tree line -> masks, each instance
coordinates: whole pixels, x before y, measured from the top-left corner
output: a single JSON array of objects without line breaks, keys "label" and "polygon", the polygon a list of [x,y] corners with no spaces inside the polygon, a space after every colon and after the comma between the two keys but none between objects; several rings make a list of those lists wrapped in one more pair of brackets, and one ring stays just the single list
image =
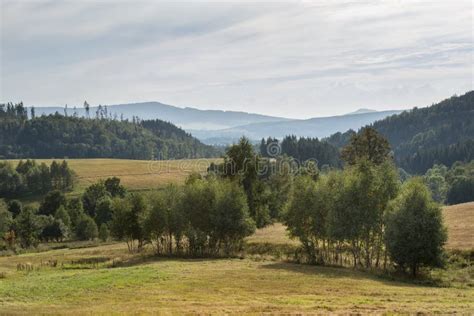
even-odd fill
[{"label": "tree line", "polygon": [[386,267],[393,264],[401,270],[409,269],[415,277],[422,267],[443,266],[443,246],[446,240],[446,231],[442,220],[441,207],[432,199],[431,194],[421,178],[412,178],[401,185],[399,174],[392,161],[388,142],[374,130],[368,128],[360,134],[354,135],[342,154],[346,162],[344,170],[332,170],[315,178],[300,176],[296,178],[287,208],[283,218],[292,236],[298,238],[301,242],[308,261],[312,263],[340,265],[351,265],[368,269]]},{"label": "tree line", "polygon": [[243,238],[253,233],[255,229],[255,223],[249,215],[244,191],[238,184],[227,179],[221,179],[211,175],[205,178],[198,174],[190,176],[183,186],[169,185],[159,191],[146,195],[138,193],[128,193],[116,177],[90,185],[79,198],[67,199],[63,193],[57,190],[49,192],[37,208],[25,207],[17,200],[12,200],[7,204],[0,204],[0,232],[3,238],[5,248],[14,249],[18,245],[25,248],[35,246],[40,242],[71,240],[90,240],[98,238],[105,241],[110,237],[126,241],[130,251],[139,251],[146,244],[151,244],[158,254],[175,254],[195,256],[229,255],[242,248]]},{"label": "tree line", "polygon": [[58,113],[47,116],[36,116],[32,107],[32,114],[28,117],[26,108],[20,103],[14,105],[10,103],[6,105],[0,105],[0,158],[49,158],[54,157],[87,158],[162,159],[213,157],[219,154],[219,151],[211,146],[205,145],[181,129],[170,123],[159,120],[142,120],[134,117],[132,121],[125,120],[110,116],[104,107],[98,108],[98,112],[95,118],[86,117],[69,116],[66,110],[63,116]]},{"label": "tree line", "polygon": [[22,196],[29,194],[43,194],[53,190],[68,191],[72,190],[76,180],[76,175],[65,160],[61,162],[53,161],[49,166],[44,163],[39,164],[34,160],[25,160],[27,161],[20,160],[15,169],[10,162],[0,162],[0,198],[5,197],[12,198]]},{"label": "tree line", "polygon": [[436,164],[426,172],[423,178],[425,183],[429,188],[435,201],[452,205],[472,201],[474,201],[474,160],[467,163],[459,162],[455,163],[449,168],[441,164]]},{"label": "tree line", "polygon": [[474,92],[472,91],[460,96],[454,96],[439,103],[425,108],[417,108],[391,116],[362,128],[357,132],[351,130],[336,133],[320,140],[316,138],[297,137],[290,135],[281,140],[270,137],[260,140],[259,151],[262,157],[274,157],[278,155],[286,155],[302,161],[309,159],[314,159],[318,161],[320,167],[327,165],[331,167],[342,167],[344,160],[340,155],[340,150],[349,144],[353,136],[363,132],[367,128],[373,128],[387,139],[393,153],[393,158],[396,165],[408,173],[422,175],[435,164],[440,164],[450,167],[457,162],[468,162],[474,159],[474,141],[472,137],[474,133],[474,123],[470,117],[474,116]]},{"label": "tree line", "polygon": [[371,126],[387,138],[393,148],[395,160],[398,166],[410,173],[423,174],[436,163],[445,165],[449,167],[457,161],[469,162],[474,159],[474,121],[470,118],[474,117],[474,90],[460,96],[454,96],[439,103],[425,108],[415,108],[373,123]]},{"label": "tree line", "polygon": [[118,178],[110,178],[90,185],[80,197],[66,198],[63,192],[54,190],[45,195],[38,208],[24,207],[18,201],[12,200],[0,207],[0,230],[5,248],[30,247],[41,241],[72,239],[85,240],[99,238],[105,240],[112,238],[126,241],[130,251],[140,251],[147,244],[152,245],[157,254],[198,256],[230,255],[242,249],[244,238],[253,233],[256,227],[262,227],[278,219],[285,223],[291,236],[301,241],[301,251],[308,262],[317,264],[348,265],[370,269],[395,267],[416,275],[425,267],[442,266],[446,233],[439,204],[433,201],[429,190],[421,178],[415,177],[402,183],[399,172],[393,163],[387,140],[371,128],[353,136],[342,152],[345,165],[343,169],[328,168],[321,170],[313,163],[299,165],[283,156],[273,159],[264,158],[257,154],[249,140],[244,138],[227,150],[223,164],[211,164],[206,175],[191,174],[184,185],[169,185],[159,190],[146,194],[126,191]]},{"label": "tree line", "polygon": [[270,137],[261,140],[259,148],[259,152],[262,157],[276,157],[280,155],[286,155],[302,162],[309,160],[317,160],[319,166],[338,167],[342,166],[338,148],[326,141],[317,138],[303,137],[298,138],[292,134],[283,138],[280,142],[278,139]]}]

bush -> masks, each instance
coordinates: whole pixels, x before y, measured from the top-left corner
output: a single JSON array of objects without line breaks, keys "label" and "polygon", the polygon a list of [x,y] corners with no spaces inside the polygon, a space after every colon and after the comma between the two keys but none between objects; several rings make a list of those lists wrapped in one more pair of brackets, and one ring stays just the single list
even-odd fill
[{"label": "bush", "polygon": [[76,227],[75,231],[76,237],[80,240],[93,240],[98,237],[98,230],[97,226],[95,222],[90,216],[84,215],[83,215],[79,221]]},{"label": "bush", "polygon": [[49,192],[44,198],[39,209],[39,214],[44,215],[54,215],[58,209],[62,206],[65,207],[67,202],[64,193],[58,190],[56,190]]},{"label": "bush", "polygon": [[15,230],[16,234],[20,240],[22,247],[27,248],[37,245],[38,241],[39,234],[41,233],[41,226],[38,217],[35,213],[31,208],[28,207],[23,209],[19,215],[15,219]]},{"label": "bush", "polygon": [[99,230],[99,239],[104,242],[106,242],[109,238],[109,234],[110,236],[109,230],[106,224],[102,223]]},{"label": "bush", "polygon": [[8,204],[8,211],[13,215],[11,216],[15,217],[20,214],[20,213],[22,209],[22,204],[20,201],[16,200],[11,200]]}]

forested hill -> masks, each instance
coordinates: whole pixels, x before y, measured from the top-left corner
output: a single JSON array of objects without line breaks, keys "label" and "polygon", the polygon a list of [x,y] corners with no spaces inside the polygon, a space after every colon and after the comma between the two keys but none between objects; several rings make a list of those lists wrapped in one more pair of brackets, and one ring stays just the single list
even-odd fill
[{"label": "forested hill", "polygon": [[58,157],[81,158],[98,158],[157,159],[169,159],[211,157],[218,154],[213,147],[205,145],[181,129],[172,124],[160,120],[140,121],[136,119],[130,122],[110,119],[105,117],[92,119],[59,115],[60,114],[36,117],[28,119],[26,111],[22,104],[14,105],[0,106],[0,158],[47,158]]},{"label": "forested hill", "polygon": [[456,161],[469,161],[474,159],[474,90],[460,96],[454,96],[439,103],[425,108],[418,108],[395,115],[376,122],[371,125],[388,139],[394,151],[396,160],[399,166],[411,173],[423,173],[435,163],[441,163],[449,167]]}]

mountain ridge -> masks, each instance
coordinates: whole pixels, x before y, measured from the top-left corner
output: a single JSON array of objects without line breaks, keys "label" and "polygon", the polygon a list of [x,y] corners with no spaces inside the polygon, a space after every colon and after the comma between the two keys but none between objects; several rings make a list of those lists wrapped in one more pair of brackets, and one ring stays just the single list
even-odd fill
[{"label": "mountain ridge", "polygon": [[[107,108],[113,115],[122,116],[127,119],[132,119],[133,116],[137,116],[141,119],[158,119],[170,122],[186,130],[191,129],[210,130],[227,128],[257,122],[282,121],[291,119],[281,117],[238,111],[214,110],[203,110],[191,107],[179,107],[155,101],[141,102],[106,105],[101,106]],[[34,107],[38,115],[45,114],[45,115],[54,114],[55,112],[64,113],[64,107]],[[85,108],[81,107],[68,108],[68,113],[73,114],[75,110],[78,116],[86,116]],[[99,106],[90,106],[90,114],[92,117]]]},{"label": "mountain ridge", "polygon": [[392,115],[402,113],[404,110],[390,110],[388,111],[379,111],[367,113],[341,115],[325,117],[318,117],[305,119],[271,122],[253,123],[226,129],[209,131],[189,130],[191,134],[207,144],[216,144],[220,145],[235,142],[239,137],[243,135],[255,141],[269,136],[281,139],[288,135],[294,135],[300,137],[311,137],[324,138],[338,132],[342,132],[352,128],[356,130],[361,127]]}]

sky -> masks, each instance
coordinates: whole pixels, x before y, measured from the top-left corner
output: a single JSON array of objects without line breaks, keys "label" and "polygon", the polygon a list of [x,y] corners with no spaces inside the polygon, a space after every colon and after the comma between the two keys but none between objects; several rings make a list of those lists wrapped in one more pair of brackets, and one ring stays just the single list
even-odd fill
[{"label": "sky", "polygon": [[27,105],[44,106],[81,106],[86,99],[91,105],[157,101],[182,107],[242,111],[294,118],[304,118],[342,114],[362,108],[381,110],[410,108],[430,105],[455,94],[459,95],[473,89],[473,5],[471,0],[439,1],[396,0],[352,1],[341,0],[257,2],[253,1],[172,1],[63,0],[55,1],[33,0],[0,0],[1,21],[0,64],[0,102],[23,102]]}]

